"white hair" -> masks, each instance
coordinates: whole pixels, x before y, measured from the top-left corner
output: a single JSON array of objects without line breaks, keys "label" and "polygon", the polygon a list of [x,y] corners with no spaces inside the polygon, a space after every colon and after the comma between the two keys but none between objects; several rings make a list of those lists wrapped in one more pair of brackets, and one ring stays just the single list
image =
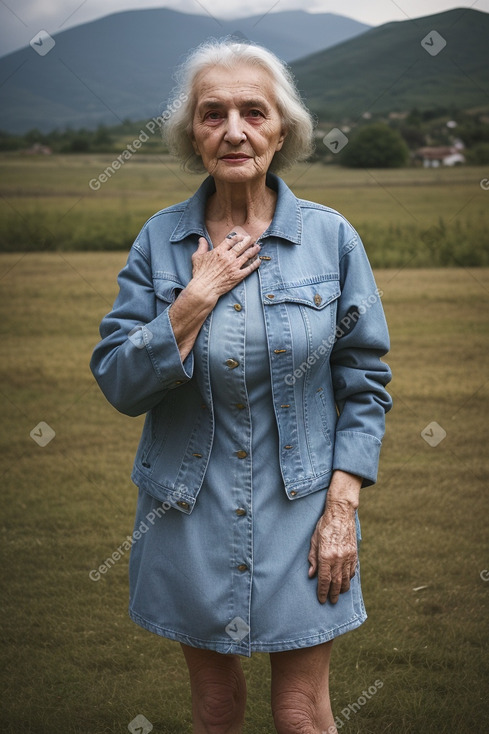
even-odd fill
[{"label": "white hair", "polygon": [[313,119],[303,102],[297,89],[292,75],[286,64],[268,50],[254,43],[243,43],[229,38],[208,40],[192,51],[177,71],[175,77],[177,84],[167,108],[170,113],[164,116],[162,124],[163,136],[170,152],[180,159],[184,168],[189,171],[198,172],[205,172],[201,157],[195,153],[191,140],[193,118],[197,100],[196,93],[196,81],[199,74],[210,67],[220,67],[231,69],[243,64],[259,67],[269,74],[273,83],[277,107],[282,118],[282,123],[287,133],[281,150],[275,153],[270,165],[269,171],[277,172],[291,166],[297,161],[306,159],[313,151]]}]

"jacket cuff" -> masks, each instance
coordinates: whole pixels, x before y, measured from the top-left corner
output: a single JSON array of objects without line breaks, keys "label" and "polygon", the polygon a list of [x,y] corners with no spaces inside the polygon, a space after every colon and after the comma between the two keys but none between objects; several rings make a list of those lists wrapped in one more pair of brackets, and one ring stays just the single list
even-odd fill
[{"label": "jacket cuff", "polygon": [[362,488],[376,483],[381,446],[381,442],[376,436],[355,431],[343,431],[336,432],[333,463],[333,470],[340,470],[354,474],[363,478]]},{"label": "jacket cuff", "polygon": [[191,379],[193,375],[194,365],[193,352],[191,351],[182,364],[179,351],[167,309],[148,325],[143,327],[144,343],[158,378],[162,381],[169,390]]}]

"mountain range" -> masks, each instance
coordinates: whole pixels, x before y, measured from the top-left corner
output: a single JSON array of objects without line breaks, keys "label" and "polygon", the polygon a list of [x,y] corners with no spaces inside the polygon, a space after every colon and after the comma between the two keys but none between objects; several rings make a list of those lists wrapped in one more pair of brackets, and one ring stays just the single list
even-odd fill
[{"label": "mountain range", "polygon": [[472,9],[462,8],[411,20],[389,23],[369,30],[356,38],[309,56],[292,64],[292,68],[309,107],[321,119],[355,119],[366,112],[375,113],[401,112],[417,107],[421,110],[443,107],[463,109],[489,107],[489,14]]},{"label": "mountain range", "polygon": [[207,38],[233,35],[263,44],[290,64],[307,105],[322,120],[332,121],[353,120],[366,113],[404,112],[416,107],[422,110],[442,107],[467,109],[489,107],[489,14],[472,9],[460,8],[425,17],[390,23],[374,28],[335,14],[311,14],[301,11],[280,12],[231,21],[226,21],[164,9],[121,12],[56,34],[53,39],[40,33],[29,47],[0,58],[0,130],[20,134],[35,127],[46,132],[54,129],[94,127],[101,123],[113,125],[128,119],[140,121],[162,113],[173,84],[172,77],[176,67],[190,50]]},{"label": "mountain range", "polygon": [[163,111],[173,84],[172,78],[175,68],[189,51],[207,38],[233,35],[260,43],[288,62],[334,45],[368,30],[369,26],[342,16],[328,13],[312,14],[302,11],[279,12],[229,21],[215,19],[209,16],[187,14],[164,8],[120,12],[61,32],[52,38],[39,34],[31,46],[0,58],[0,130],[21,134],[32,128],[49,131],[57,127],[93,127],[100,123],[116,124],[124,119],[137,120],[154,116]]}]

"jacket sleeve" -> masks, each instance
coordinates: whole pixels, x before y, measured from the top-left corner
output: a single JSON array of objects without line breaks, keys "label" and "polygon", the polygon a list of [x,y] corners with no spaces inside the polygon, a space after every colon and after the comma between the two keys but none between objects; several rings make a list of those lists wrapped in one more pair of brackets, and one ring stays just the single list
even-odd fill
[{"label": "jacket sleeve", "polygon": [[340,469],[363,477],[363,486],[368,486],[376,482],[381,443],[385,428],[385,413],[391,408],[392,400],[385,387],[391,379],[391,370],[380,358],[389,351],[389,336],[381,301],[382,293],[378,290],[361,240],[356,233],[346,246],[340,261],[341,294],[338,301],[336,339],[331,356],[331,363],[333,386],[337,408],[339,414],[336,428],[333,470]]},{"label": "jacket sleeve", "polygon": [[119,292],[111,312],[104,317],[100,326],[101,340],[96,347],[91,358],[90,367],[102,391],[110,403],[121,412],[133,416],[145,413],[159,402],[168,391],[191,379],[193,374],[193,356],[192,351],[182,363],[169,317],[167,308],[157,315],[156,302],[149,259],[136,240],[130,252],[126,265],[118,276]]}]

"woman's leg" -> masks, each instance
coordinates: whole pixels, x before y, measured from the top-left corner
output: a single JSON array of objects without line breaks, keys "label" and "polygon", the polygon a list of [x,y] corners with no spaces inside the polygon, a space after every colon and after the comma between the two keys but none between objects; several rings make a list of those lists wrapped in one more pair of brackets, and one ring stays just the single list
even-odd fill
[{"label": "woman's leg", "polygon": [[193,724],[193,734],[241,734],[243,724],[246,701],[246,683],[239,659],[237,655],[225,655],[209,650],[200,649],[181,644],[188,668],[190,677],[192,700]]},{"label": "woman's leg", "polygon": [[337,734],[329,696],[329,667],[332,645],[332,641],[316,646],[270,654],[272,677],[272,710],[277,734]]}]

